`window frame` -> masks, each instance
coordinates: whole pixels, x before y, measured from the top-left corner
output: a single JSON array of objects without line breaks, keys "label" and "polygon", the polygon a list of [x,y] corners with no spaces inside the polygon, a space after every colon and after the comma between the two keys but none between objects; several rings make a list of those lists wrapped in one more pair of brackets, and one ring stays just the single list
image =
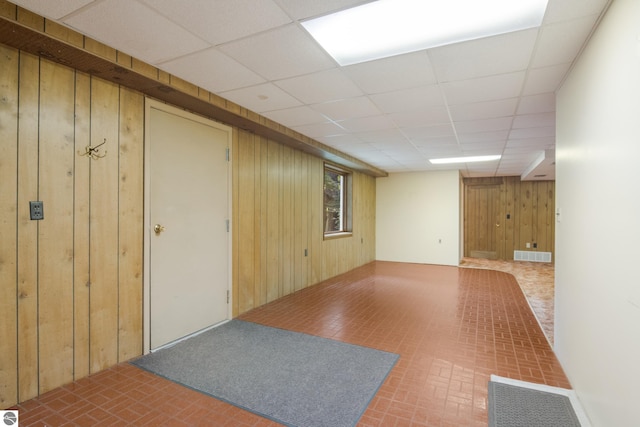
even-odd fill
[{"label": "window frame", "polygon": [[[352,236],[352,187],[352,172],[346,169],[329,163],[325,163],[323,169],[323,212],[322,216],[323,222],[323,236],[325,240]],[[342,176],[341,191],[341,208],[340,212],[341,222],[340,230],[330,231],[326,231],[327,216],[326,218],[327,208],[327,204],[325,200],[325,185],[327,171]]]}]

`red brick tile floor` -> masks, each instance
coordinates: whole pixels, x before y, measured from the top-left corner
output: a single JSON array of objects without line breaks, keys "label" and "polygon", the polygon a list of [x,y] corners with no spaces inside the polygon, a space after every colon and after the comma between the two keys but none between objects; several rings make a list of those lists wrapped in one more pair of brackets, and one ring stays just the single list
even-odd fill
[{"label": "red brick tile floor", "polygon": [[[244,320],[397,353],[400,358],[360,419],[358,426],[487,426],[487,385],[491,374],[553,386],[571,388],[569,383],[513,275],[493,270],[384,262],[377,261],[295,293],[244,314],[240,318]],[[21,426],[274,426],[278,424],[213,398],[163,379],[123,362],[112,368],[51,391],[18,406]]]}]

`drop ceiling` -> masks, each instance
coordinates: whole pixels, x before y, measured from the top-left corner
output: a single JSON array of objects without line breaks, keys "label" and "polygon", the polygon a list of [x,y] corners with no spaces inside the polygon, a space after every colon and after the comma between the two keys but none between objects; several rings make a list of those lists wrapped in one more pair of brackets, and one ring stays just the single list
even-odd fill
[{"label": "drop ceiling", "polygon": [[[341,67],[305,32],[300,21],[365,3],[361,0],[70,0],[58,3],[47,0],[11,0],[16,4],[57,22],[199,86],[351,156],[390,173],[459,169],[464,177],[521,176],[525,179],[554,179],[555,119],[555,93],[607,6],[609,0],[549,0],[542,27]],[[502,154],[501,161],[455,165],[431,165],[427,159]]]}]

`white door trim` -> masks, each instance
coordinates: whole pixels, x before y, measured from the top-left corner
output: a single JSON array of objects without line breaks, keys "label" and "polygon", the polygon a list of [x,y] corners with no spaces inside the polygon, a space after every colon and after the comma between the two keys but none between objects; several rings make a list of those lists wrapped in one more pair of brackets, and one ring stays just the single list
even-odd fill
[{"label": "white door trim", "polygon": [[145,136],[144,159],[144,258],[143,299],[143,354],[148,354],[150,350],[150,320],[151,316],[150,297],[150,271],[151,267],[150,246],[152,231],[150,208],[150,182],[151,178],[150,167],[150,145],[149,141],[150,129],[150,109],[156,109],[223,130],[227,133],[227,143],[229,156],[228,179],[228,207],[227,218],[229,226],[228,237],[228,278],[227,289],[229,297],[229,302],[227,306],[227,319],[231,319],[232,313],[232,228],[231,224],[232,204],[232,131],[231,127],[160,102],[149,98],[145,98]]}]

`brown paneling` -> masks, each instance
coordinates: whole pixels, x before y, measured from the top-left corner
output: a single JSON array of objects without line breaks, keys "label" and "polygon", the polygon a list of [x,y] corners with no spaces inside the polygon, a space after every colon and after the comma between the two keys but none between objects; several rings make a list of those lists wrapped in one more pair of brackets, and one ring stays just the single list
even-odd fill
[{"label": "brown paneling", "polygon": [[239,130],[234,142],[234,196],[233,229],[234,239],[233,262],[234,316],[313,284],[374,260],[375,252],[375,179],[362,173],[353,172],[354,236],[341,239],[324,240],[321,221],[322,203],[323,160],[245,131]]},{"label": "brown paneling", "polygon": [[[506,177],[502,178],[465,178],[464,225],[464,256],[474,256],[471,251],[478,247],[492,247],[492,239],[495,239],[496,254],[499,259],[513,260],[513,250],[524,250],[548,252],[554,253],[554,228],[555,181],[520,181],[519,177]],[[495,217],[495,222],[501,226],[496,228],[492,236],[487,232],[488,228],[483,225],[490,207],[498,213]],[[498,192],[490,192],[489,188],[498,188]],[[526,248],[527,242],[532,247]]]},{"label": "brown paneling", "polygon": [[[89,76],[55,63],[0,45],[0,122],[0,192],[2,199],[0,214],[2,245],[0,256],[2,347],[0,354],[0,406],[4,408],[142,353],[142,322],[143,98],[141,94]],[[106,158],[92,160],[81,155],[87,145],[100,143],[106,137]],[[29,203],[32,199],[44,202],[44,220],[32,221],[29,217]]]}]

